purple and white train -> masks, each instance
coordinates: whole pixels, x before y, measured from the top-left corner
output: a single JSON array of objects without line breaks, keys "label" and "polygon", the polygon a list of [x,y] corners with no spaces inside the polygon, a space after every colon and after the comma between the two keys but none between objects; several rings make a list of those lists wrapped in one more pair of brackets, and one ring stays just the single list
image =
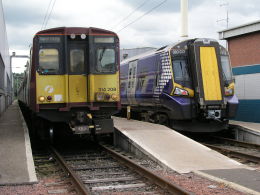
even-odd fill
[{"label": "purple and white train", "polygon": [[124,113],[127,106],[131,106],[131,116],[138,119],[167,125],[177,130],[195,132],[215,132],[227,128],[229,119],[235,116],[238,105],[238,100],[234,93],[234,79],[232,75],[228,53],[226,49],[219,44],[216,40],[210,39],[191,39],[157,49],[122,61],[120,67],[120,75],[121,101]]}]

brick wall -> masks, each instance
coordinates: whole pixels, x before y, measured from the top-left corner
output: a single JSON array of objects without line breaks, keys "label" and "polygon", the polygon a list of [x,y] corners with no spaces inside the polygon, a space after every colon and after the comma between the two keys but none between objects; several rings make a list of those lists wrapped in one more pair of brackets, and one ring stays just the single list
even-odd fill
[{"label": "brick wall", "polygon": [[231,59],[231,63],[233,67],[247,65],[260,64],[260,32],[257,32],[248,34],[228,39],[228,48],[230,55]]}]

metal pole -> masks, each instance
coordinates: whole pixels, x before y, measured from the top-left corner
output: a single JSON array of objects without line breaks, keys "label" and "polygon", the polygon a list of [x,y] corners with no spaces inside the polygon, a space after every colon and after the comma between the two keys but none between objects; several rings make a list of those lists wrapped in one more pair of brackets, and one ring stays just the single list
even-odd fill
[{"label": "metal pole", "polygon": [[188,0],[181,0],[181,37],[188,37]]},{"label": "metal pole", "polygon": [[127,106],[127,119],[130,120],[131,116],[131,106]]}]

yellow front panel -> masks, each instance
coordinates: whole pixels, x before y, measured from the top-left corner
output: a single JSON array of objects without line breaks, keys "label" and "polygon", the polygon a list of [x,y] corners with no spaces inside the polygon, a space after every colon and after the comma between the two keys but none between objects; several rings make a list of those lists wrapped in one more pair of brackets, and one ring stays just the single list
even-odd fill
[{"label": "yellow front panel", "polygon": [[222,100],[222,97],[220,85],[219,72],[217,61],[216,52],[214,47],[200,47],[200,57],[202,76],[204,93],[204,97],[206,101],[211,101]]},{"label": "yellow front panel", "polygon": [[[68,86],[67,83],[68,75],[39,75],[37,72],[36,75],[36,90],[37,104],[56,103],[64,103],[68,101],[67,97],[67,90]],[[41,102],[39,101],[39,97],[41,96],[45,97],[45,101]],[[51,95],[52,99],[51,101],[47,101],[47,97]]]},{"label": "yellow front panel", "polygon": [[85,75],[69,75],[69,101],[70,103],[75,102],[87,102],[87,76]]},{"label": "yellow front panel", "polygon": [[[117,74],[110,74],[104,75],[106,74],[100,75],[89,75],[89,80],[88,84],[89,88],[89,98],[90,102],[95,102],[95,95],[97,92],[101,92],[110,94],[110,95],[114,94],[118,97],[116,101],[118,101],[120,100],[119,87],[119,72],[115,73]],[[113,102],[112,98],[108,101]]]}]

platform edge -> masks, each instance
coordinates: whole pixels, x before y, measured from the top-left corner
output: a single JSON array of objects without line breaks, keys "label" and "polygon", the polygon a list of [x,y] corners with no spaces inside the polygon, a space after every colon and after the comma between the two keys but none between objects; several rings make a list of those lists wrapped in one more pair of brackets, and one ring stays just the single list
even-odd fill
[{"label": "platform edge", "polygon": [[22,113],[19,106],[19,113],[22,123],[22,125],[24,132],[25,145],[27,161],[27,168],[29,176],[30,183],[38,183],[38,181],[35,170],[35,167],[32,155],[31,145],[29,136],[29,132],[25,121]]},{"label": "platform edge", "polygon": [[233,182],[228,181],[214,176],[206,173],[204,173],[200,171],[192,171],[193,173],[210,180],[213,181],[220,183],[224,183],[227,186],[235,190],[245,193],[255,195],[260,195],[260,192],[258,192],[243,186],[235,183]]}]

